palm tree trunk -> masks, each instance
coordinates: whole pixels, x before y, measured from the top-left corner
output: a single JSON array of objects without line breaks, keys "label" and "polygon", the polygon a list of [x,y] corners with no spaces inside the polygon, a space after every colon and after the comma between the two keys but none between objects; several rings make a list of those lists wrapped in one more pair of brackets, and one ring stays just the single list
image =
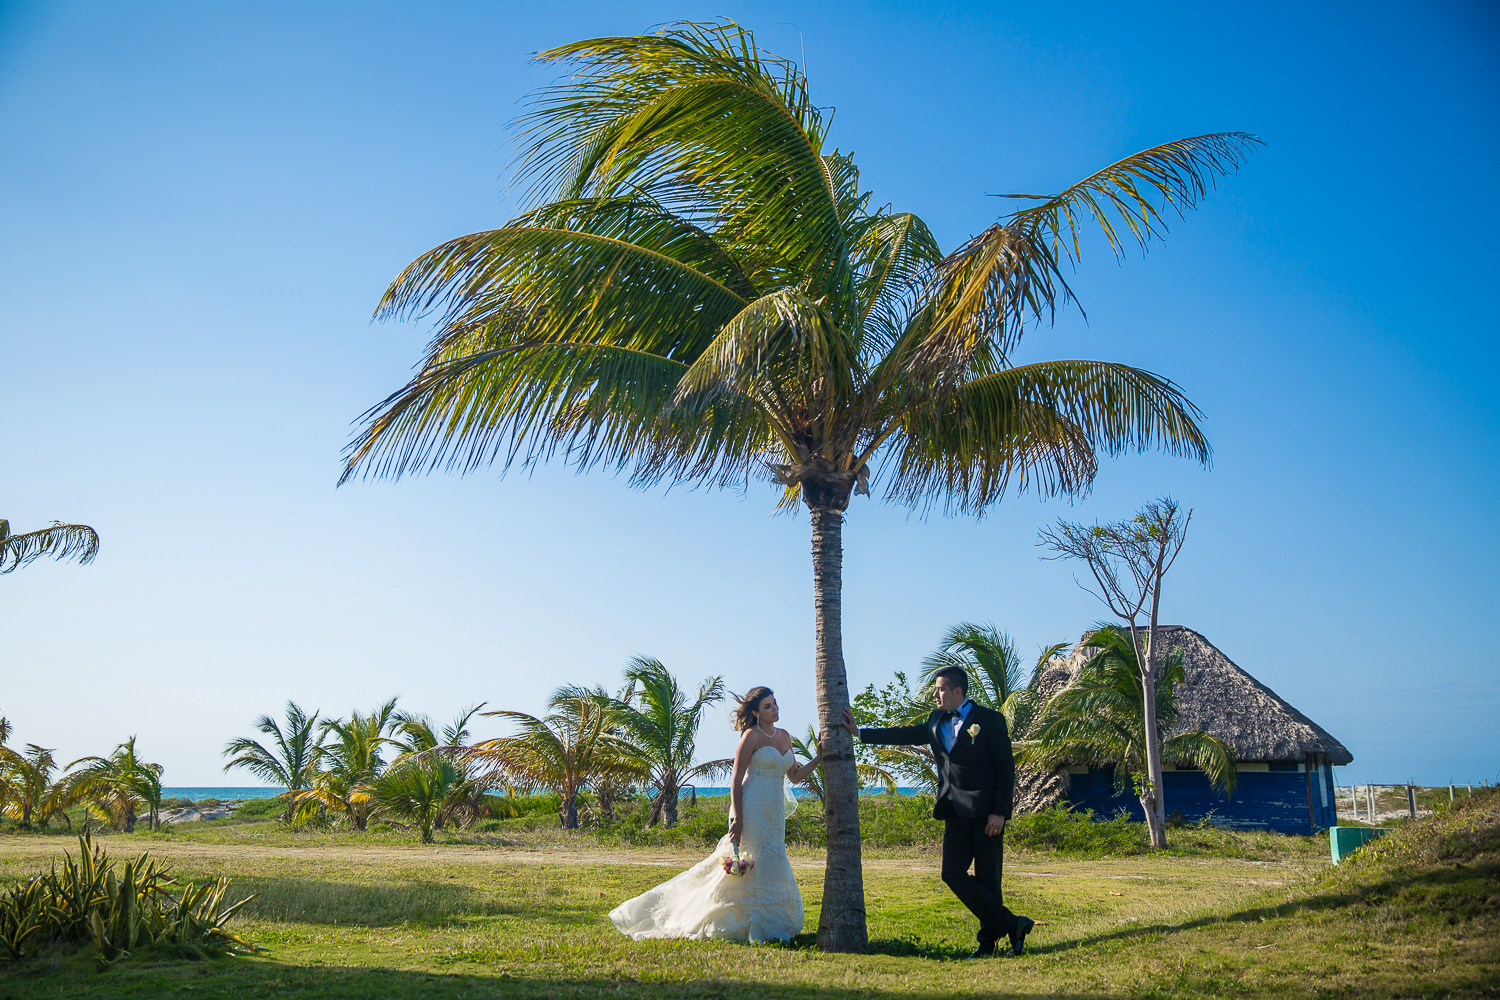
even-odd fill
[{"label": "palm tree trunk", "polygon": [[850,702],[842,645],[841,626],[842,514],[839,510],[811,507],[816,645],[815,663],[820,730],[824,737],[824,802],[828,841],[824,890],[817,936],[818,947],[827,952],[863,952],[868,943],[863,885],[858,806],[858,780],[852,739],[842,727],[842,711]]},{"label": "palm tree trunk", "polygon": [[665,826],[669,829],[674,828],[678,820],[678,797],[680,789],[674,778],[668,782],[663,792],[665,799],[664,807],[665,813]]}]

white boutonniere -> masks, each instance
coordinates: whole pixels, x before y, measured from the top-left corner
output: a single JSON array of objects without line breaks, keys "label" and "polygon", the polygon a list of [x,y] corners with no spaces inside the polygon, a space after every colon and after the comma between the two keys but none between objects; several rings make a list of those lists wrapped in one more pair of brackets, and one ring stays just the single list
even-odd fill
[{"label": "white boutonniere", "polygon": [[972,740],[977,738],[981,731],[980,727],[977,723],[969,726],[967,731]]}]

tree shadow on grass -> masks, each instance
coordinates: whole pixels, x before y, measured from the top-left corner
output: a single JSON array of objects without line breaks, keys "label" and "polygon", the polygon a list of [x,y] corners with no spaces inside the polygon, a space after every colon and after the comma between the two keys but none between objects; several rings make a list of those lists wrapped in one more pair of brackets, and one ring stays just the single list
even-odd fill
[{"label": "tree shadow on grass", "polygon": [[1303,913],[1324,913],[1382,905],[1395,901],[1399,910],[1435,912],[1450,918],[1450,922],[1486,915],[1500,917],[1500,904],[1489,903],[1500,886],[1500,865],[1480,864],[1461,867],[1430,870],[1404,878],[1390,879],[1362,886],[1356,891],[1326,892],[1279,904],[1249,908],[1227,915],[1205,916],[1177,923],[1142,924],[1081,938],[1052,942],[1027,949],[1039,953],[1060,952],[1109,942],[1187,931],[1220,924],[1251,923]]},{"label": "tree shadow on grass", "polygon": [[[23,973],[0,968],[0,999],[130,997],[134,1000],[191,995],[198,998],[344,1000],[489,1000],[565,1000],[606,997],[622,1000],[770,1000],[900,1000],[952,998],[953,985],[886,990],[830,984],[780,985],[759,980],[702,979],[668,982],[594,976],[561,979],[520,974],[427,973],[376,967],[284,966],[265,960],[229,960],[170,966],[122,965],[102,973]],[[1087,994],[1047,992],[1049,1000],[1081,1000]],[[1015,1000],[1031,1000],[1041,993],[1006,993]]]},{"label": "tree shadow on grass", "polygon": [[597,907],[572,904],[561,891],[542,899],[521,902],[466,885],[431,881],[411,881],[380,883],[350,883],[280,877],[272,879],[236,879],[232,888],[244,894],[256,893],[257,898],[242,911],[247,918],[291,923],[353,925],[376,927],[404,925],[427,926],[453,926],[494,916],[516,916],[557,927],[572,927],[598,924]]}]

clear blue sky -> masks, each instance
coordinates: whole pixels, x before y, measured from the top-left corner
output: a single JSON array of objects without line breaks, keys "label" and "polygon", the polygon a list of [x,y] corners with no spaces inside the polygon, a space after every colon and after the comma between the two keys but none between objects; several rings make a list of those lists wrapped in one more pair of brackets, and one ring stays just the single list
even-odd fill
[{"label": "clear blue sky", "polygon": [[[0,5],[0,428],[0,513],[22,531],[62,518],[96,525],[104,547],[94,566],[38,564],[0,579],[0,713],[64,759],[106,751],[133,732],[172,785],[221,783],[219,748],[289,699],[336,714],[388,698],[444,718],[471,701],[535,712],[560,682],[615,684],[629,655],[656,655],[689,681],[720,672],[734,691],[769,682],[797,729],[813,717],[811,588],[806,517],[773,517],[772,490],[637,492],[609,474],[483,474],[334,487],[353,418],[406,380],[426,331],[368,321],[380,292],[406,262],[442,240],[499,224],[511,215],[506,124],[555,70],[528,63],[534,51],[587,36],[644,31],[663,21],[725,14],[757,30],[765,47],[806,61],[815,99],[836,108],[834,143],[855,153],[876,199],[922,214],[949,249],[997,218],[996,191],[1051,191],[1136,149],[1204,131],[1250,130],[1268,144],[1144,258],[1089,253],[1073,281],[1088,311],[1028,334],[1025,357],[1096,357],[1144,366],[1175,379],[1205,411],[1214,468],[1149,455],[1105,463],[1092,496],[1076,504],[1013,495],[983,519],[927,517],[857,498],[846,524],[845,644],[855,686],[911,669],[954,621],[988,619],[1015,634],[1023,650],[1078,636],[1103,610],[1033,544],[1038,527],[1059,517],[1113,519],[1168,491],[1196,511],[1188,547],[1167,584],[1164,619],[1189,625],[1347,744],[1357,759],[1339,781],[1493,781],[1500,773],[1496,655],[1496,444],[1497,16],[1487,3],[1131,7],[1027,4],[112,4],[54,2]],[[704,729],[704,752],[728,753],[732,736],[716,715]]]}]

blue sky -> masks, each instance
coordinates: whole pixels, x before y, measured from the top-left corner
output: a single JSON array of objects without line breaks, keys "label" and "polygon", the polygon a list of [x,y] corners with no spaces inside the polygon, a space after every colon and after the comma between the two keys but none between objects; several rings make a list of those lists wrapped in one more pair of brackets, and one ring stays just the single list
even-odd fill
[{"label": "blue sky", "polygon": [[[0,612],[7,623],[0,714],[64,759],[105,751],[132,733],[173,785],[221,783],[219,748],[287,700],[339,714],[401,694],[403,706],[445,717],[472,702],[536,712],[560,682],[615,684],[631,654],[656,655],[689,681],[722,673],[733,690],[770,683],[798,730],[813,717],[811,588],[806,517],[773,516],[772,491],[630,490],[620,478],[562,468],[333,487],[354,418],[404,382],[426,339],[422,327],[369,323],[378,294],[408,260],[447,238],[500,224],[512,214],[506,125],[557,70],[528,61],[545,46],[723,13],[756,30],[764,47],[806,61],[815,100],[836,108],[832,143],[854,152],[876,201],[920,213],[950,250],[998,216],[997,191],[1051,191],[1139,148],[1206,131],[1250,130],[1267,144],[1147,255],[1119,264],[1092,246],[1073,280],[1085,307],[1027,335],[1022,358],[1094,357],[1144,366],[1176,380],[1205,412],[1214,468],[1148,454],[1105,462],[1092,495],[1077,504],[1012,495],[982,519],[929,516],[858,498],[846,522],[845,645],[856,687],[911,669],[954,621],[989,620],[1014,634],[1024,652],[1076,636],[1103,612],[1065,565],[1038,559],[1036,529],[1059,518],[1111,520],[1166,492],[1196,510],[1188,546],[1168,581],[1163,619],[1190,625],[1344,742],[1357,758],[1338,781],[1494,781],[1500,774],[1496,662],[1486,642],[1496,620],[1497,359],[1493,294],[1499,22],[1488,3],[1208,6],[811,4],[47,4],[0,5],[0,182],[1,514],[23,531],[63,518],[97,526],[104,550],[93,566],[38,564],[0,579]],[[703,729],[704,753],[728,753],[732,736],[716,715]]]}]

